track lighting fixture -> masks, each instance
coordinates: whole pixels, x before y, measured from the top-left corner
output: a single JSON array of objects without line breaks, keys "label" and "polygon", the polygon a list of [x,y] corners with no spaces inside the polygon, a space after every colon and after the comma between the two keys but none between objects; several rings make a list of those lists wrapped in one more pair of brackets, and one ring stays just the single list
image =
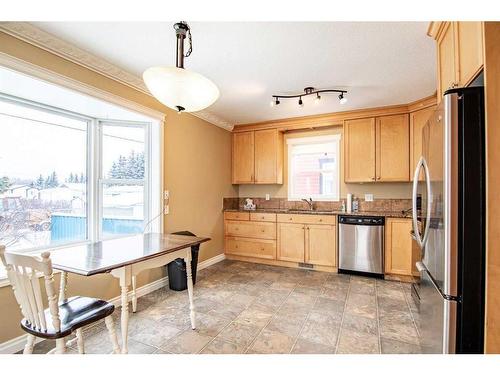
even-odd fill
[{"label": "track lighting fixture", "polygon": [[271,106],[278,105],[280,103],[279,99],[299,98],[298,102],[299,106],[303,106],[302,96],[312,95],[316,94],[316,98],[314,100],[315,104],[319,103],[321,99],[320,93],[340,93],[338,97],[340,104],[344,104],[347,102],[347,98],[343,95],[348,93],[346,90],[331,89],[319,90],[315,90],[313,86],[304,88],[304,93],[293,95],[272,95],[273,101],[272,99]]},{"label": "track lighting fixture", "polygon": [[342,105],[346,103],[347,102],[347,98],[342,95],[345,93],[342,93],[338,96],[340,104]]}]

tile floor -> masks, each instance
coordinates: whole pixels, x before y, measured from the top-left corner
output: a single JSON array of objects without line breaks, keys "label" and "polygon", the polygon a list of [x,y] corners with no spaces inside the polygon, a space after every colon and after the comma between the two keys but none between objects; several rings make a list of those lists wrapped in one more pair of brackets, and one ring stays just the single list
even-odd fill
[{"label": "tile floor", "polygon": [[[295,269],[277,267],[225,260],[199,272],[195,289],[195,307],[197,314],[197,330],[190,330],[187,292],[176,292],[163,288],[138,299],[138,312],[130,315],[129,336],[129,353],[172,353],[228,354],[233,353],[314,353],[318,354],[351,353],[420,353],[419,338],[415,320],[416,310],[410,295],[410,285],[397,282]],[[111,353],[111,345],[104,324],[100,323],[87,329],[84,334],[87,353]],[[43,353],[54,347],[54,343],[46,341],[36,345],[35,353]],[[115,323],[119,327],[119,308],[115,313]],[[68,353],[76,353],[75,348],[71,348]]]}]

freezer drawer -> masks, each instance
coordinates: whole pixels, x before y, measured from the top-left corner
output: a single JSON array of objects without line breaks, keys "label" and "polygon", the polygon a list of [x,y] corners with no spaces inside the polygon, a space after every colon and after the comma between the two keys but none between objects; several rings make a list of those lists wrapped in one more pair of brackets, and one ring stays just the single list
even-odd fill
[{"label": "freezer drawer", "polygon": [[379,274],[383,274],[383,261],[384,225],[363,225],[339,224],[339,269],[344,270]]},{"label": "freezer drawer", "polygon": [[456,322],[457,302],[446,298],[443,295],[429,275],[427,270],[423,270],[421,274],[419,289],[420,303],[419,308],[419,312],[415,317],[418,328],[420,332],[422,349],[424,353],[436,353],[440,354],[455,353],[456,333]]}]

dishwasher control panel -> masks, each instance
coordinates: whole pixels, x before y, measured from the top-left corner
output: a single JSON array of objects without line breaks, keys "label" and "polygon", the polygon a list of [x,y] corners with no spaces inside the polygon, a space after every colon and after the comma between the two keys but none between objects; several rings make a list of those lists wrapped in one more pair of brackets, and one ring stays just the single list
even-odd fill
[{"label": "dishwasher control panel", "polygon": [[360,225],[384,225],[385,223],[385,219],[384,217],[372,216],[349,216],[345,215],[347,216],[339,216],[338,219],[339,223],[343,224]]}]

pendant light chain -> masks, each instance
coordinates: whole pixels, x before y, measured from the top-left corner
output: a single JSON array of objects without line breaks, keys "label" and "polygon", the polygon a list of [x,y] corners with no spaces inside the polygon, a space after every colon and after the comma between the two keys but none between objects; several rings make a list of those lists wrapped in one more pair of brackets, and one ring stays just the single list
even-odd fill
[{"label": "pendant light chain", "polygon": [[192,38],[191,30],[190,28],[186,21],[179,21],[186,26],[187,30],[186,32],[189,44],[189,48],[187,52],[185,53],[184,57],[189,57],[193,50],[192,45],[193,47]]}]

